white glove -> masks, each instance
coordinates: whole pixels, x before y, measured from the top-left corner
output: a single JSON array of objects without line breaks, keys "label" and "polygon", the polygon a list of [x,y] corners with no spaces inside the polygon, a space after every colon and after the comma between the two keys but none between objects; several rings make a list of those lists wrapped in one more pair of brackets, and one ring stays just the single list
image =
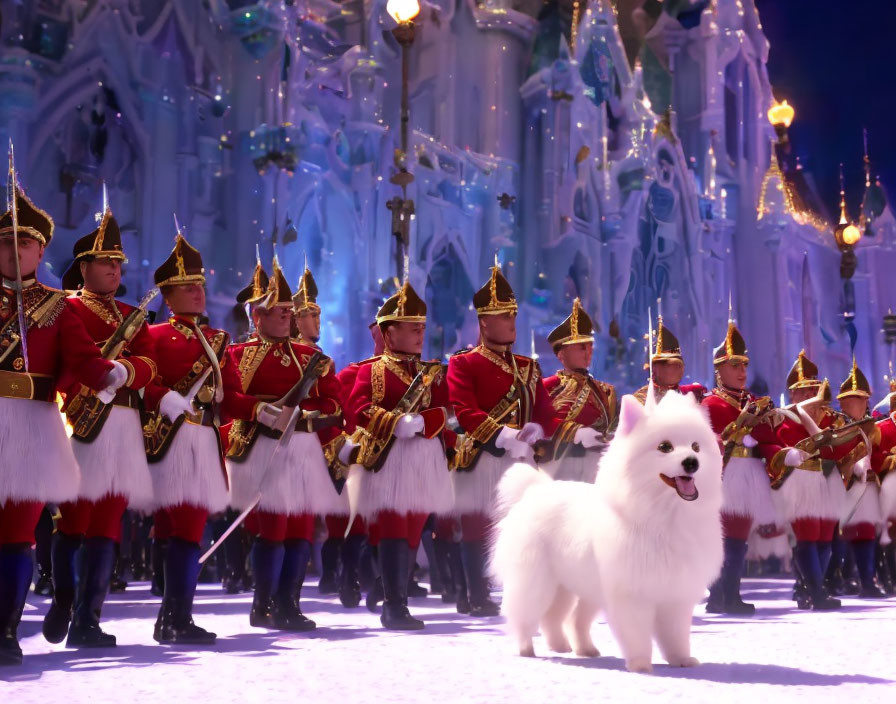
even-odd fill
[{"label": "white glove", "polygon": [[595,429],[588,427],[582,427],[577,430],[574,437],[574,443],[582,445],[584,448],[589,449],[598,447],[604,444],[601,436]]},{"label": "white glove", "polygon": [[520,430],[517,437],[518,440],[531,445],[543,439],[544,437],[544,431],[541,425],[533,422],[527,422]]},{"label": "white glove", "polygon": [[785,456],[784,461],[785,466],[792,467],[798,467],[806,459],[811,456],[807,453],[797,448],[789,448]]},{"label": "white glove", "polygon": [[505,425],[499,432],[495,442],[495,446],[500,449],[509,449],[510,444],[513,442],[518,442],[517,437],[520,431],[519,430]]},{"label": "white glove", "polygon": [[870,468],[870,461],[867,456],[857,461],[853,466],[853,474],[858,480],[863,482],[866,480],[867,474]]},{"label": "white glove", "polygon": [[394,434],[397,439],[409,439],[424,431],[424,420],[422,416],[418,414],[405,414],[399,420],[395,428]]},{"label": "white glove", "polygon": [[350,464],[351,456],[352,452],[358,445],[350,439],[346,439],[346,441],[338,453],[338,458],[341,463],[345,465]]},{"label": "white glove", "polygon": [[743,439],[742,443],[744,447],[748,448],[753,448],[758,445],[758,441],[751,435],[747,434]]},{"label": "white glove", "polygon": [[100,401],[106,404],[111,403],[117,390],[124,385],[128,377],[128,372],[124,365],[117,361],[112,361],[113,367],[107,374],[104,380],[105,387],[97,392],[97,396]]},{"label": "white glove", "polygon": [[506,452],[511,458],[519,460],[526,460],[530,461],[534,459],[534,453],[531,445],[517,440],[510,440],[506,448]]},{"label": "white glove", "polygon": [[256,412],[256,420],[263,425],[269,428],[272,428],[280,418],[283,409],[267,402],[260,406]]},{"label": "white glove", "polygon": [[169,390],[162,398],[159,405],[159,413],[172,421],[176,420],[182,414],[194,412],[192,403],[179,393],[173,390]]}]

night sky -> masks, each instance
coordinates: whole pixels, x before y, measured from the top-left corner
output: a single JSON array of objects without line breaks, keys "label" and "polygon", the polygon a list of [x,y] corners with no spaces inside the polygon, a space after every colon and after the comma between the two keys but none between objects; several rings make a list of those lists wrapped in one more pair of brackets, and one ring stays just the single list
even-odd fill
[{"label": "night sky", "polygon": [[765,32],[771,44],[768,68],[774,94],[778,100],[786,99],[796,109],[796,117],[790,129],[792,148],[818,185],[821,197],[833,216],[837,216],[839,162],[844,164],[848,209],[853,219],[858,217],[864,181],[862,166],[862,129],[867,126],[873,176],[879,175],[893,207],[896,200],[896,86],[896,58],[892,38],[896,20],[896,2],[889,0],[755,0]]}]

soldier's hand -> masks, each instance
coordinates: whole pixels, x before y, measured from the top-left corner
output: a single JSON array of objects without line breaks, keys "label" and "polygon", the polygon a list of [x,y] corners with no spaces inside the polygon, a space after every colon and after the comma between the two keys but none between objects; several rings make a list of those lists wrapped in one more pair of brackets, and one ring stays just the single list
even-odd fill
[{"label": "soldier's hand", "polygon": [[601,434],[594,429],[589,427],[582,427],[577,430],[574,437],[574,442],[582,446],[587,449],[598,447],[604,444],[602,438]]},{"label": "soldier's hand", "polygon": [[399,419],[394,432],[396,438],[403,439],[409,439],[423,432],[425,426],[423,417],[418,414],[405,414]]},{"label": "soldier's hand", "polygon": [[278,421],[283,409],[268,403],[265,403],[259,407],[256,413],[256,418],[258,422],[267,427],[272,428]]},{"label": "soldier's hand", "polygon": [[855,463],[852,468],[853,474],[858,481],[865,482],[870,466],[869,458],[866,456]]},{"label": "soldier's hand", "polygon": [[748,434],[744,436],[742,442],[743,446],[747,448],[755,448],[758,444],[758,442],[752,435]]},{"label": "soldier's hand", "polygon": [[797,467],[810,457],[810,455],[802,450],[794,447],[788,449],[784,459],[785,466],[792,467]]},{"label": "soldier's hand", "polygon": [[172,421],[176,420],[180,415],[193,412],[193,408],[192,403],[176,391],[170,389],[162,398],[159,404],[159,413]]},{"label": "soldier's hand", "polygon": [[351,439],[347,439],[338,453],[338,458],[341,463],[345,465],[351,464],[352,454],[353,450],[358,446]]},{"label": "soldier's hand", "polygon": [[517,436],[517,440],[531,445],[539,441],[544,438],[544,430],[540,424],[532,422],[528,422],[521,428]]},{"label": "soldier's hand", "polygon": [[104,387],[96,393],[99,400],[106,404],[111,403],[117,390],[124,385],[128,377],[128,372],[124,365],[117,361],[112,361],[113,368],[109,371],[104,379]]}]

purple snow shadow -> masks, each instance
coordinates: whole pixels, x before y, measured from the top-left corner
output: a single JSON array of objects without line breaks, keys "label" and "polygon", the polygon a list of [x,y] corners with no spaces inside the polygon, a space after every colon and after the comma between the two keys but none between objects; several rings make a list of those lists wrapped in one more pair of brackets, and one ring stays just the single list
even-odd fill
[{"label": "purple snow shadow", "polygon": [[[762,665],[746,663],[704,663],[692,668],[674,668],[665,664],[655,663],[653,676],[678,679],[701,680],[720,683],[741,684],[764,684],[794,686],[835,686],[843,684],[894,684],[893,680],[858,674],[828,674],[812,672],[778,665]],[[591,659],[556,656],[544,659],[564,665],[592,669],[625,671],[625,664],[621,658],[601,657]]]}]

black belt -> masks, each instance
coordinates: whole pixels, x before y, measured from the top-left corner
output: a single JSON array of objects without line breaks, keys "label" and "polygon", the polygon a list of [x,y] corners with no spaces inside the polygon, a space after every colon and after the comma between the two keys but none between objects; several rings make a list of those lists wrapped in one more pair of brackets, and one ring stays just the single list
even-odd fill
[{"label": "black belt", "polygon": [[[324,417],[300,418],[296,421],[295,431],[302,432],[315,433],[327,428],[340,426],[342,422],[341,416],[326,416]],[[281,433],[261,423],[257,423],[258,431],[261,435],[274,439],[280,439]]]},{"label": "black belt", "polygon": [[135,409],[140,409],[140,398],[137,392],[128,388],[122,388],[115,392],[115,396],[112,401],[112,405]]},{"label": "black belt", "polygon": [[55,380],[52,376],[0,370],[0,397],[27,399],[45,401],[53,401],[56,395]]}]

